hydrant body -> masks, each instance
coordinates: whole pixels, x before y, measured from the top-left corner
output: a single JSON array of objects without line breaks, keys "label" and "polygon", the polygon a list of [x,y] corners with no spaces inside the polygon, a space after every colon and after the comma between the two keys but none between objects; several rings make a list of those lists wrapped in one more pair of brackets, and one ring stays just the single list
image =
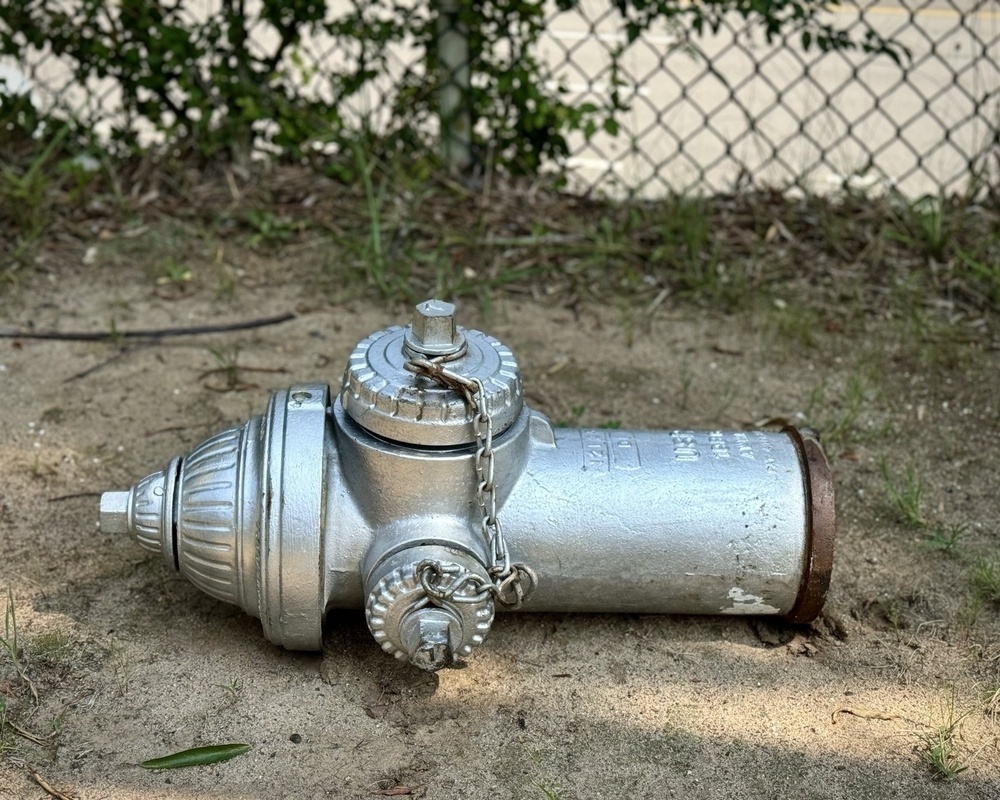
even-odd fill
[{"label": "hydrant body", "polygon": [[369,627],[384,651],[429,670],[464,659],[486,637],[497,607],[521,605],[524,610],[776,615],[807,622],[820,612],[830,576],[834,535],[833,484],[816,439],[794,431],[636,431],[557,428],[521,402],[520,374],[510,351],[483,333],[454,328],[450,305],[431,301],[418,307],[414,325],[377,332],[358,344],[338,397],[322,384],[294,386],[273,395],[265,415],[218,434],[126,492],[107,492],[101,499],[101,528],[129,533],[205,591],[260,618],[267,639],[293,649],[320,649],[324,616],[330,608],[365,608]]}]

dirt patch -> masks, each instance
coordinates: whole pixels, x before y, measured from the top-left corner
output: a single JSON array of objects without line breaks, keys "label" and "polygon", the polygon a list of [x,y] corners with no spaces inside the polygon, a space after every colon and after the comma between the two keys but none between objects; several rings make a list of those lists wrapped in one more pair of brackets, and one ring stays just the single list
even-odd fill
[{"label": "dirt patch", "polygon": [[[294,311],[297,318],[278,327],[149,343],[0,340],[0,579],[15,599],[18,654],[0,649],[0,699],[4,700],[0,795],[43,797],[32,770],[56,790],[83,798],[180,797],[528,797],[1000,798],[1000,626],[985,572],[999,559],[1000,519],[992,484],[1000,455],[1000,361],[988,324],[927,316],[918,330],[911,319],[873,312],[850,316],[779,303],[727,315],[667,302],[640,311],[623,303],[553,302],[493,296],[488,317],[470,301],[462,306],[464,321],[499,336],[520,358],[529,403],[564,424],[631,428],[740,427],[800,421],[824,430],[837,490],[839,538],[829,603],[815,627],[729,618],[531,614],[502,616],[468,668],[427,676],[388,660],[371,641],[360,611],[332,616],[322,655],[289,653],[267,643],[256,620],[205,596],[128,540],[96,529],[98,491],[125,487],[217,430],[262,412],[271,392],[297,381],[339,382],[347,355],[360,337],[407,316],[403,305],[344,299],[321,282],[314,264],[291,249],[271,256],[241,251],[239,267],[213,273],[218,244],[206,238],[184,244],[199,267],[191,279],[170,271],[161,227],[129,239],[104,242],[86,268],[64,266],[85,256],[68,247],[47,270],[29,274],[0,301],[3,324],[18,328],[106,330],[199,324]],[[225,764],[174,772],[148,773],[138,763],[183,748],[225,742],[250,742],[251,752]],[[951,781],[936,780],[927,759],[943,735],[945,763],[966,768]]]}]

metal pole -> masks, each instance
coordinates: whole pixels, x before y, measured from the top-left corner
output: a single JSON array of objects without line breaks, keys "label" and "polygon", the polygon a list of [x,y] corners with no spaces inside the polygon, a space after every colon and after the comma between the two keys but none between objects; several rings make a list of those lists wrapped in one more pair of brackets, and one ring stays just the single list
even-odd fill
[{"label": "metal pole", "polygon": [[471,144],[471,115],[469,105],[470,74],[468,30],[459,18],[460,0],[442,0],[439,5],[437,24],[437,42],[440,77],[439,104],[442,156],[450,173],[457,174],[464,172],[472,163]]}]

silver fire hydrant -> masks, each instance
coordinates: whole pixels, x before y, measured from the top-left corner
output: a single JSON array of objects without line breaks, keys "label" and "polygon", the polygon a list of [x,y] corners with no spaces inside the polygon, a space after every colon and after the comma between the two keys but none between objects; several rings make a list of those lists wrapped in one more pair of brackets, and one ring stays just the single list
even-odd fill
[{"label": "silver fire hydrant", "polygon": [[432,299],[417,306],[411,325],[380,330],[356,345],[337,396],[324,384],[297,385],[274,394],[264,415],[219,433],[125,491],[103,493],[99,513],[103,531],[129,534],[204,591],[260,618],[266,638],[290,649],[321,649],[323,620],[328,609],[364,608],[370,631],[385,651],[430,671],[464,660],[489,632],[496,608],[555,611],[778,615],[795,622],[809,622],[821,611],[831,574],[835,532],[833,492],[829,468],[814,435],[797,431],[645,431],[560,429],[524,405],[519,365],[509,349],[486,333],[455,326],[453,305]]}]

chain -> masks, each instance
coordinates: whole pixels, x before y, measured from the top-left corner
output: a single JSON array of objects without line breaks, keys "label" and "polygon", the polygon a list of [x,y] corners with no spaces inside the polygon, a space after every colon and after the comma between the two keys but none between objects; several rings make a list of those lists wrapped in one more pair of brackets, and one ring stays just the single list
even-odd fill
[{"label": "chain", "polygon": [[[493,446],[493,422],[487,406],[486,392],[481,380],[461,375],[447,368],[446,364],[463,354],[448,356],[410,359],[404,366],[409,371],[460,393],[473,416],[472,422],[477,446],[474,462],[476,474],[476,501],[481,513],[480,530],[489,548],[492,564],[488,570],[491,582],[473,573],[458,574],[463,571],[458,566],[446,567],[435,560],[425,560],[418,565],[417,572],[423,588],[432,602],[478,603],[491,596],[500,604],[512,609],[519,608],[537,585],[537,574],[525,564],[511,562],[497,508],[497,489],[495,477],[495,456]],[[473,589],[474,594],[456,594],[467,586]]]}]

